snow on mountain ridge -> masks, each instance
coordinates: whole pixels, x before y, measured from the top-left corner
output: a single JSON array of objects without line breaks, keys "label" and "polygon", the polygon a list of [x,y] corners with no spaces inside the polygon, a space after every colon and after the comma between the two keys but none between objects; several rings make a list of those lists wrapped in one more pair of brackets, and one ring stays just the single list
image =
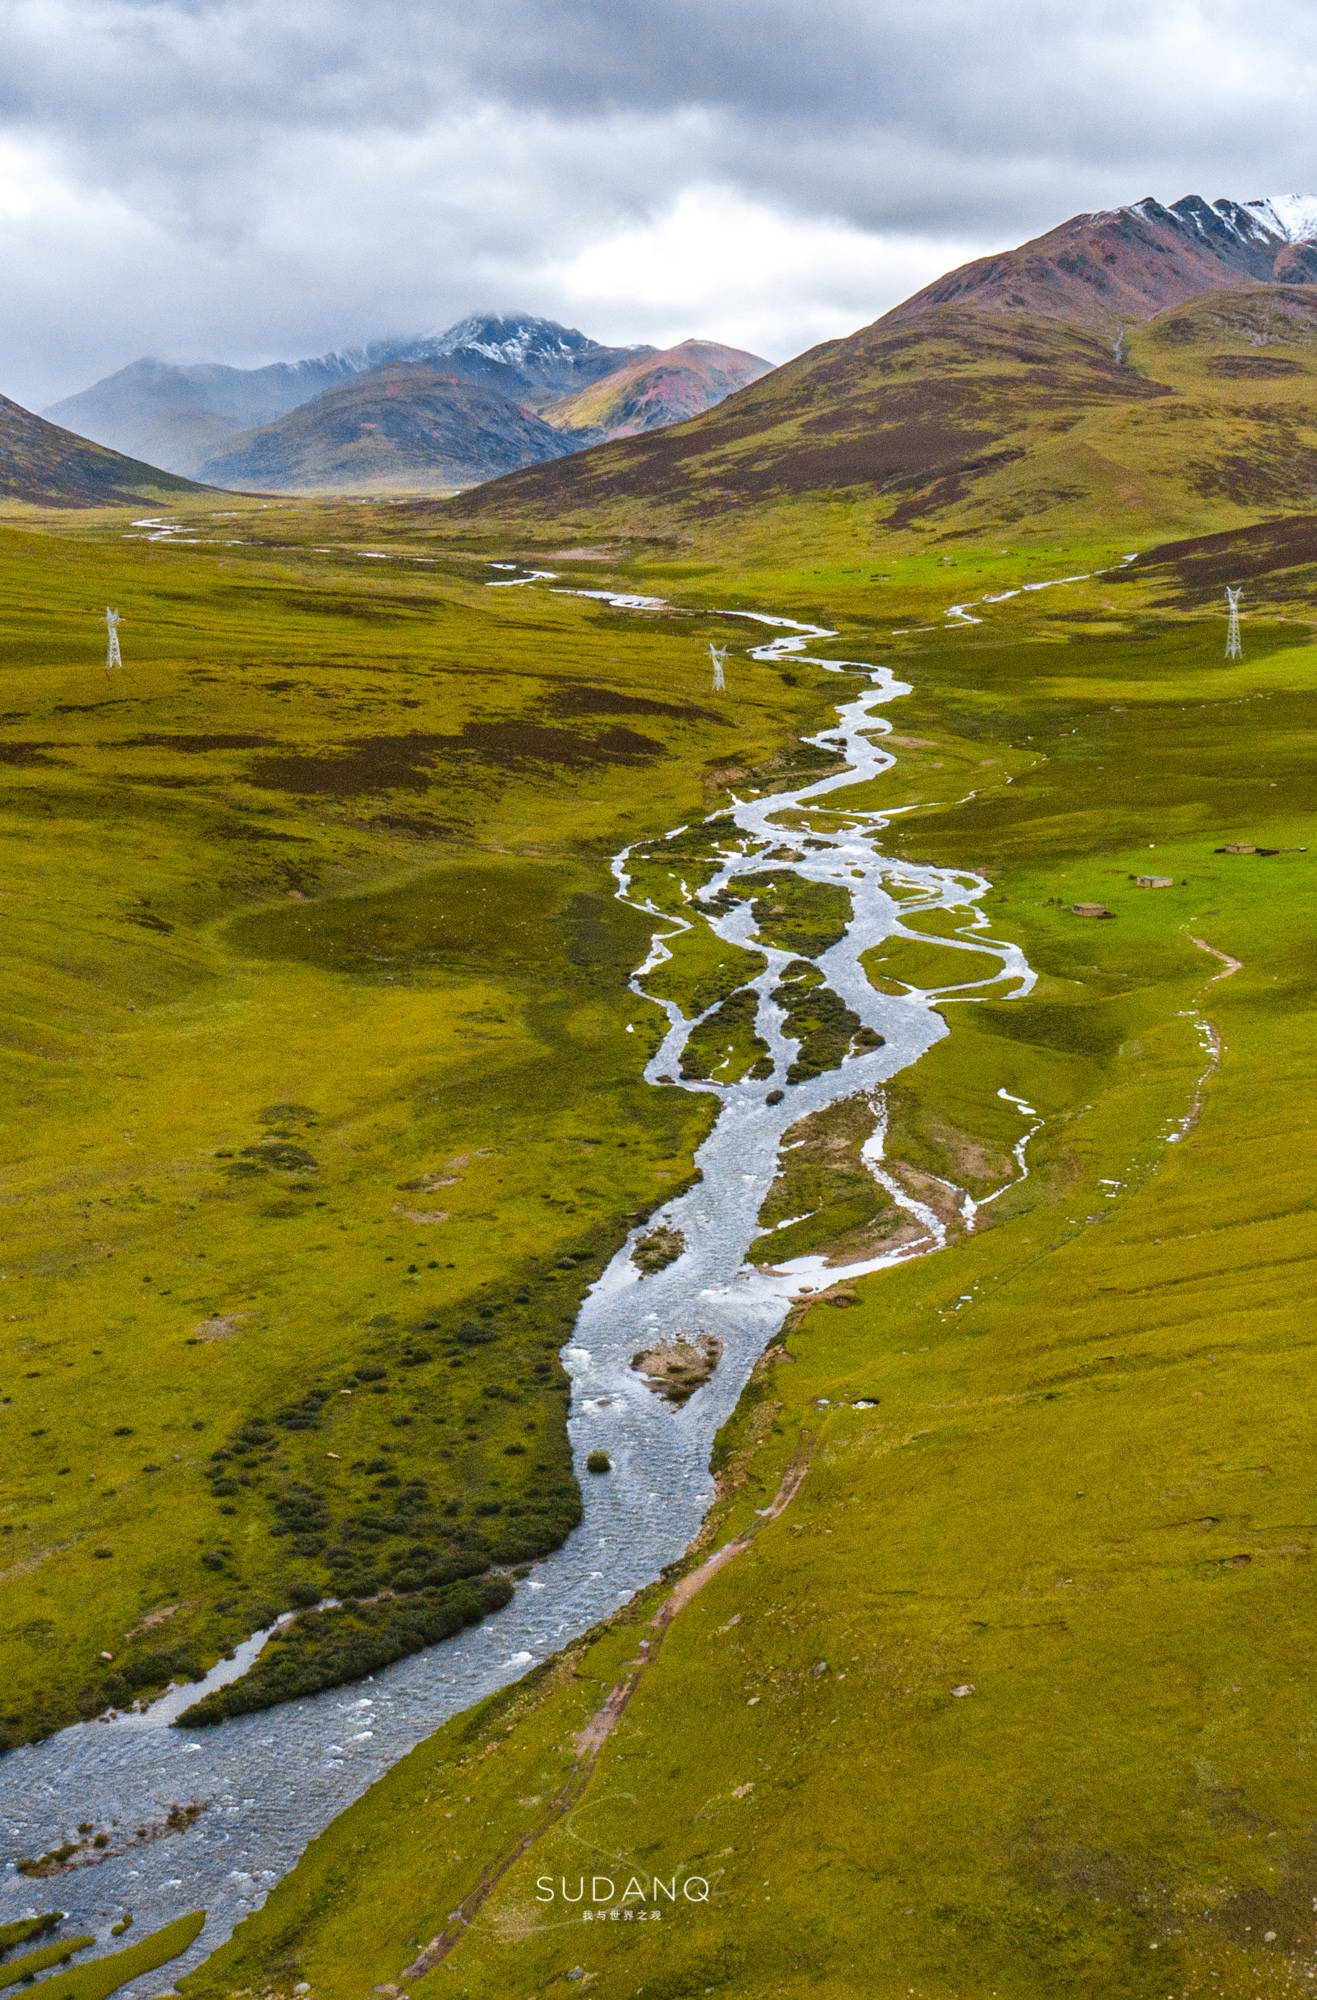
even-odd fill
[{"label": "snow on mountain ridge", "polygon": [[1290,244],[1317,241],[1317,195],[1296,193],[1253,199],[1242,204],[1243,208],[1258,219],[1261,225]]},{"label": "snow on mountain ridge", "polygon": [[1242,240],[1257,243],[1271,241],[1295,244],[1317,241],[1317,195],[1289,194],[1239,201],[1223,196],[1208,204],[1199,196],[1186,196],[1168,206],[1150,196],[1120,209],[1093,212],[1085,221],[1131,213],[1148,222],[1158,222],[1172,216],[1180,225],[1193,227],[1200,235],[1207,235],[1212,226],[1221,225]]},{"label": "snow on mountain ridge", "polygon": [[472,314],[424,344],[437,356],[474,351],[489,359],[521,368],[529,357],[569,359],[580,352],[596,352],[600,345],[578,331],[547,319],[529,315]]}]

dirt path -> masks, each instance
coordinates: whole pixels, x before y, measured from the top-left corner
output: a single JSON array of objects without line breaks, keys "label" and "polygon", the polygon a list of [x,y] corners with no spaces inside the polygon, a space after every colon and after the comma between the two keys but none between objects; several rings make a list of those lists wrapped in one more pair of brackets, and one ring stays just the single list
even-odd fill
[{"label": "dirt path", "polygon": [[408,1985],[439,1967],[462,1939],[494,1889],[515,1863],[578,1804],[588,1785],[603,1746],[619,1722],[646,1671],[656,1658],[663,1636],[678,1615],[721,1570],[750,1547],[763,1528],[780,1516],[799,1490],[808,1470],[810,1448],[806,1445],[788,1467],[771,1504],[744,1533],[714,1551],[675,1585],[655,1612],[639,1645],[642,1656],[610,1691],[603,1704],[575,1740],[574,1764],[562,1788],[540,1819],[515,1844],[487,1866],[445,1926],[402,1973],[397,1984],[375,1989],[384,1994],[401,1994]]},{"label": "dirt path", "polygon": [[1227,954],[1189,933],[1191,942],[1199,949],[1220,961],[1224,969],[1211,977],[1209,984],[1228,977],[1242,968],[1242,962],[1234,959]]}]

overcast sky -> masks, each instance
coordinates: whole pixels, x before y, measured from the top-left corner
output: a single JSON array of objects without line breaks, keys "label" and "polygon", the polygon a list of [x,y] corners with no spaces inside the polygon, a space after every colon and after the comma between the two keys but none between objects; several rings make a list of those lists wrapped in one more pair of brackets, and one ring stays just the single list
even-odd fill
[{"label": "overcast sky", "polygon": [[36,408],[143,354],[244,364],[310,354],[388,334],[433,332],[474,308],[525,309],[563,319],[608,342],[716,337],[781,360],[821,338],[853,330],[955,262],[1020,241],[1075,212],[1141,198],[1309,191],[1317,181],[1312,116],[1317,10],[1299,0],[1085,0],[499,0],[0,0],[0,390]]}]

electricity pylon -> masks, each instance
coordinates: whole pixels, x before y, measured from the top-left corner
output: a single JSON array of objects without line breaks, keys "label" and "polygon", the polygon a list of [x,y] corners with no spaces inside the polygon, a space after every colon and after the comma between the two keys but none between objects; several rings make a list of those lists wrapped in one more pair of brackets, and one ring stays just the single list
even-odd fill
[{"label": "electricity pylon", "polygon": [[724,664],[727,649],[717,647],[710,641],[709,649],[713,667],[712,689],[716,692],[725,691]]},{"label": "electricity pylon", "polygon": [[1228,607],[1228,626],[1225,653],[1225,659],[1237,659],[1242,657],[1242,649],[1238,609],[1243,586],[1235,587],[1226,586],[1226,596]]},{"label": "electricity pylon", "polygon": [[107,607],[105,617],[108,634],[106,665],[106,672],[123,667],[118,632],[120,617],[118,611]]}]

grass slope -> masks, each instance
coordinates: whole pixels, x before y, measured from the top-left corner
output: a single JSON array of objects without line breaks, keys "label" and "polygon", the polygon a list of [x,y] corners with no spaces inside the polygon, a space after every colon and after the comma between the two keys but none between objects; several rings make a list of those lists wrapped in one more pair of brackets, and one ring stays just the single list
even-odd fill
[{"label": "grass slope", "polygon": [[[486,588],[484,567],[362,559],[388,518],[367,509],[248,509],[189,515],[184,540],[156,542],[115,516],[0,530],[4,588],[0,752],[0,878],[10,942],[0,976],[7,1177],[0,1517],[0,1733],[13,1744],[195,1674],[276,1614],[327,1595],[413,1597],[394,1622],[356,1635],[366,1653],[431,1620],[461,1578],[520,1565],[562,1538],[579,1506],[564,1430],[566,1380],[556,1356],[582,1295],[630,1225],[684,1181],[709,1114],[701,1101],[642,1082],[663,1018],[627,991],[650,925],[615,901],[608,859],[619,846],[701,814],[726,769],[745,773],[822,714],[820,695],[767,665],[746,679],[734,711],[709,706],[703,632],[678,619],[629,619],[580,598]],[[121,604],[125,671],[106,677],[96,609]]]},{"label": "grass slope", "polygon": [[1003,542],[1043,545],[1198,534],[1309,506],[1317,441],[1311,390],[1317,354],[1317,304],[1309,287],[1259,284],[1210,293],[1128,330],[1118,355],[1111,339],[1053,320],[947,304],[907,320],[888,319],[804,355],[700,417],[661,433],[599,446],[569,463],[534,467],[444,504],[435,523],[453,537],[500,530],[541,548],[627,536],[726,562],[755,563],[791,547],[795,561],[869,558],[886,570],[892,556],[936,542],[992,548]]},{"label": "grass slope", "polygon": [[0,503],[77,508],[110,506],[132,502],[169,500],[198,492],[194,482],[93,443],[30,412],[0,395]]},{"label": "grass slope", "polygon": [[[1310,1743],[1314,1489],[1309,1295],[1314,1257],[1310,902],[1317,829],[1308,774],[1317,740],[1317,647],[1307,623],[1258,610],[1241,663],[1222,662],[1220,622],[1149,602],[1201,558],[1170,551],[1108,611],[1102,582],[1004,605],[981,627],[910,642],[899,765],[855,800],[932,803],[893,821],[889,836],[910,857],[989,871],[992,928],[1023,943],[1041,978],[1027,1001],[946,1007],[951,1031],[889,1094],[888,1156],[1001,1187],[980,1228],[946,1251],[802,1307],[759,1368],[719,1447],[722,1500],[681,1581],[669,1578],[527,1681],[440,1731],[344,1816],[217,1957],[183,1983],[190,2000],[308,1982],[323,2000],[423,1989],[428,1975],[454,1997],[591,1991],[604,2000],[672,2000],[691,1993],[859,2000],[1293,1994],[1314,1977]],[[1002,1090],[1044,1115],[1022,1179],[1005,1178],[1023,1118]],[[868,592],[837,576],[830,609],[858,613]],[[800,615],[825,609],[817,579],[799,579]],[[931,608],[936,571],[904,581]],[[1100,900],[1115,920],[1096,924],[1072,912]],[[709,1884],[708,1904],[681,1895],[691,1877]]]},{"label": "grass slope", "polygon": [[156,1971],[185,1952],[204,1928],[205,1913],[197,1910],[144,1937],[128,1948],[80,1965],[37,1984],[34,1990],[48,2000],[106,2000],[132,1980]]}]

